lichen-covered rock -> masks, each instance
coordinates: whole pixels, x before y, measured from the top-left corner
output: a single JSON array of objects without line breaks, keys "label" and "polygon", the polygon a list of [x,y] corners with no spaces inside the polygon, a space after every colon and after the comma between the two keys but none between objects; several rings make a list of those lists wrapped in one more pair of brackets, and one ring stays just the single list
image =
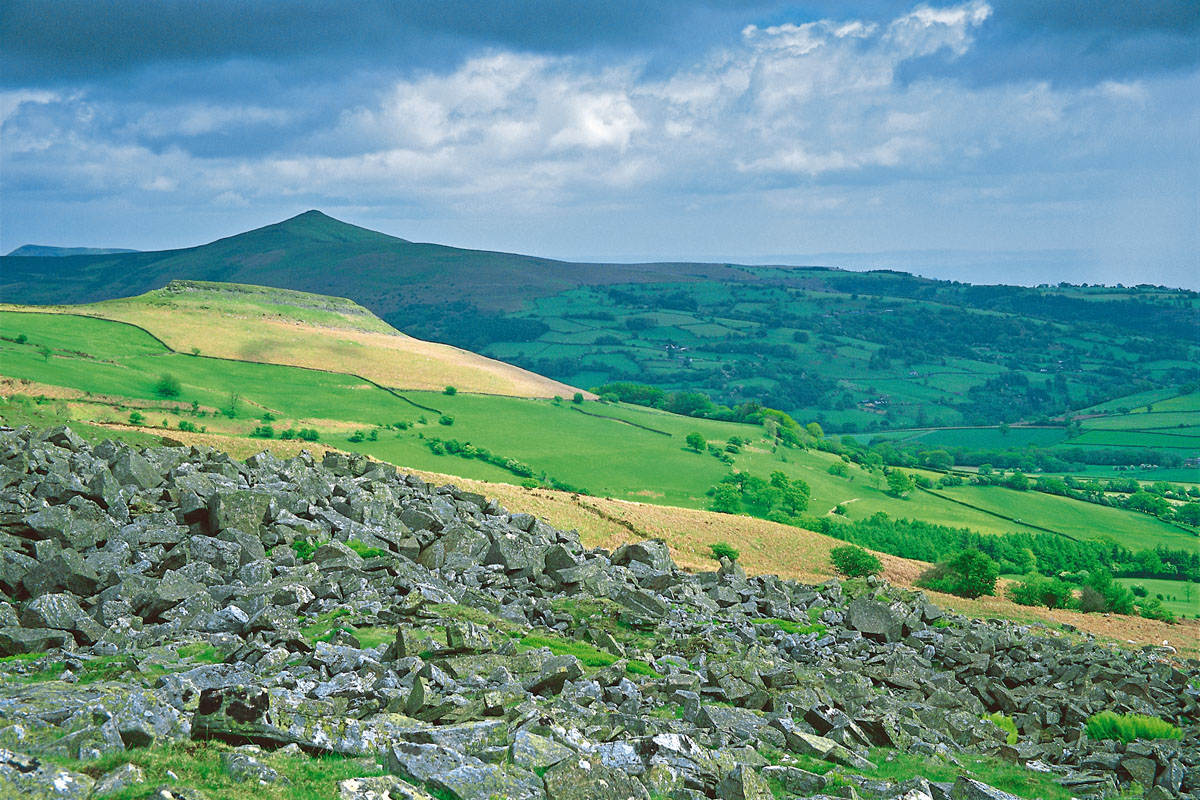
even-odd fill
[{"label": "lichen-covered rock", "polygon": [[[93,447],[65,431],[0,431],[0,656],[22,655],[0,661],[0,745],[36,755],[84,760],[189,738],[279,746],[295,755],[326,751],[386,762],[396,775],[342,781],[338,793],[354,800],[520,797],[669,797],[673,800],[762,797],[762,780],[795,797],[834,793],[831,781],[799,766],[824,759],[868,800],[1000,798],[992,786],[871,779],[865,753],[877,746],[949,760],[988,755],[1009,759],[1081,796],[1114,795],[1140,783],[1148,800],[1200,793],[1198,664],[1159,647],[1115,654],[1092,641],[1033,626],[946,614],[917,594],[871,579],[852,603],[837,581],[811,586],[769,576],[748,576],[736,562],[723,561],[715,572],[692,574],[677,569],[663,541],[629,543],[611,553],[583,548],[577,535],[453,487],[436,487],[358,455],[232,458],[202,447],[136,450],[110,441]],[[1172,742],[1094,742],[1083,734],[1086,718],[1104,709],[1135,710],[1181,725],[1184,739]],[[283,763],[246,749],[224,750],[227,768],[245,778],[248,796]],[[1021,739],[1012,747],[983,715],[996,710],[1012,715]],[[175,781],[156,796],[196,797],[196,789]],[[814,618],[826,629],[798,632]],[[362,558],[363,546],[385,554]]]},{"label": "lichen-covered rock", "polygon": [[86,800],[90,795],[95,783],[93,779],[83,774],[63,769],[34,757],[0,748],[0,797],[27,800]]},{"label": "lichen-covered rock", "polygon": [[598,757],[576,756],[564,760],[546,772],[544,777],[547,800],[649,800],[650,795],[642,783],[627,773],[607,766]]}]

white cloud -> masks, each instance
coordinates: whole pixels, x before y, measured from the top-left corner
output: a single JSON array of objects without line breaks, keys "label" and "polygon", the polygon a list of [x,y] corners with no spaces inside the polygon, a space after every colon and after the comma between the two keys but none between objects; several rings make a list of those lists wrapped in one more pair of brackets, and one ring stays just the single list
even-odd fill
[{"label": "white cloud", "polygon": [[[98,197],[143,191],[151,204],[170,194],[235,207],[281,197],[314,196],[367,206],[399,201],[432,210],[494,207],[512,213],[582,204],[652,208],[666,197],[683,208],[710,195],[753,199],[766,190],[785,207],[852,209],[856,187],[866,187],[858,203],[880,203],[877,188],[905,177],[951,187],[956,197],[986,195],[1016,178],[1036,183],[1048,167],[1087,170],[1103,163],[1144,124],[1128,110],[1155,108],[1154,86],[1144,82],[1062,89],[1035,82],[970,86],[946,77],[897,80],[905,64],[921,58],[957,58],[968,52],[992,13],[989,4],[972,0],[941,8],[922,5],[887,22],[835,20],[745,28],[723,47],[695,54],[695,61],[670,73],[649,75],[636,63],[605,64],[509,52],[482,53],[449,69],[399,78],[372,100],[339,105],[326,90],[316,109],[272,101],[232,104],[192,103],[133,109],[95,97],[28,91],[0,95],[4,179]],[[284,135],[268,152],[200,151],[189,139],[265,127]],[[780,191],[827,193],[832,185],[842,187],[836,203],[801,196],[779,199]],[[316,130],[293,131],[300,119],[326,119]],[[961,174],[989,175],[961,187],[954,183]]]}]

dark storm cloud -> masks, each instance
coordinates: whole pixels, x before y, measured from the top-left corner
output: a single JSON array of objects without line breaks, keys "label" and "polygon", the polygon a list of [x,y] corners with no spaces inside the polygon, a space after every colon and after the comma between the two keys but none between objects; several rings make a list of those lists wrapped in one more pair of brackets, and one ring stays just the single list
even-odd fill
[{"label": "dark storm cloud", "polygon": [[214,61],[242,58],[294,60],[328,56],[394,66],[460,56],[462,48],[490,46],[554,53],[609,47],[661,47],[684,37],[694,45],[709,40],[719,19],[725,32],[772,3],[749,0],[721,0],[649,3],[631,0],[484,2],[477,0],[367,0],[351,3],[326,0],[291,2],[248,0],[113,0],[7,0],[0,8],[0,63],[7,83],[44,83],[91,78],[166,61]]}]

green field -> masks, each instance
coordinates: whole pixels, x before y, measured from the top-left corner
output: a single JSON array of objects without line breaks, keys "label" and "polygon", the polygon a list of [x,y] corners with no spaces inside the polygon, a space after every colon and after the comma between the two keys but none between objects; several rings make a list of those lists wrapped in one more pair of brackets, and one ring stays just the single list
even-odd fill
[{"label": "green field", "polygon": [[1140,585],[1146,587],[1149,598],[1156,598],[1161,595],[1163,606],[1178,616],[1196,617],[1200,615],[1200,584],[1183,581],[1143,578],[1117,578],[1116,580],[1125,586]]},{"label": "green field", "polygon": [[1076,539],[1098,539],[1107,540],[1133,550],[1151,549],[1159,545],[1200,553],[1200,537],[1146,514],[1076,501],[1069,498],[1029,491],[1019,492],[1000,487],[982,486],[962,486],[938,490],[941,495],[998,514],[1033,523]]},{"label": "green field", "polygon": [[[237,395],[237,418],[208,415],[195,421],[219,431],[245,436],[270,412],[277,428],[312,425],[320,430],[322,443],[363,452],[398,465],[486,480],[519,483],[519,475],[485,461],[432,452],[431,438],[463,442],[530,466],[537,476],[603,496],[694,508],[708,508],[707,490],[733,469],[764,478],[776,469],[811,486],[810,515],[825,515],[841,504],[850,520],[879,512],[989,533],[1035,532],[1038,526],[1078,538],[1110,538],[1135,549],[1159,545],[1196,550],[1200,539],[1152,517],[1058,497],[999,488],[959,487],[939,495],[915,491],[906,500],[890,496],[881,475],[850,464],[847,478],[829,474],[828,468],[843,461],[834,454],[776,446],[760,426],[683,417],[657,410],[621,404],[510,398],[462,393],[405,392],[403,397],[348,375],[171,353],[152,337],[132,326],[95,319],[0,311],[0,362],[4,376],[141,401],[159,401],[154,385],[164,373],[177,377],[183,392],[171,401],[184,410],[194,401],[209,409],[226,409]],[[684,440],[693,431],[721,449],[732,436],[744,441],[731,466],[687,447]],[[106,419],[123,422],[130,412],[109,410]],[[349,440],[356,429],[366,434],[357,442]],[[177,427],[180,417],[170,415],[169,424]]]}]

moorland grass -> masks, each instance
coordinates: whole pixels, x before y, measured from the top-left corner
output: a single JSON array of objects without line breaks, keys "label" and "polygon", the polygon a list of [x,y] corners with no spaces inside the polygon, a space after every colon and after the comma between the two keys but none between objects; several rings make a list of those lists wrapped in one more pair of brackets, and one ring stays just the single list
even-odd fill
[{"label": "moorland grass", "polygon": [[1086,730],[1089,738],[1095,740],[1113,739],[1127,744],[1137,739],[1182,739],[1182,730],[1169,722],[1157,718],[1135,713],[1119,714],[1109,711],[1104,711],[1090,717],[1086,723]]}]

